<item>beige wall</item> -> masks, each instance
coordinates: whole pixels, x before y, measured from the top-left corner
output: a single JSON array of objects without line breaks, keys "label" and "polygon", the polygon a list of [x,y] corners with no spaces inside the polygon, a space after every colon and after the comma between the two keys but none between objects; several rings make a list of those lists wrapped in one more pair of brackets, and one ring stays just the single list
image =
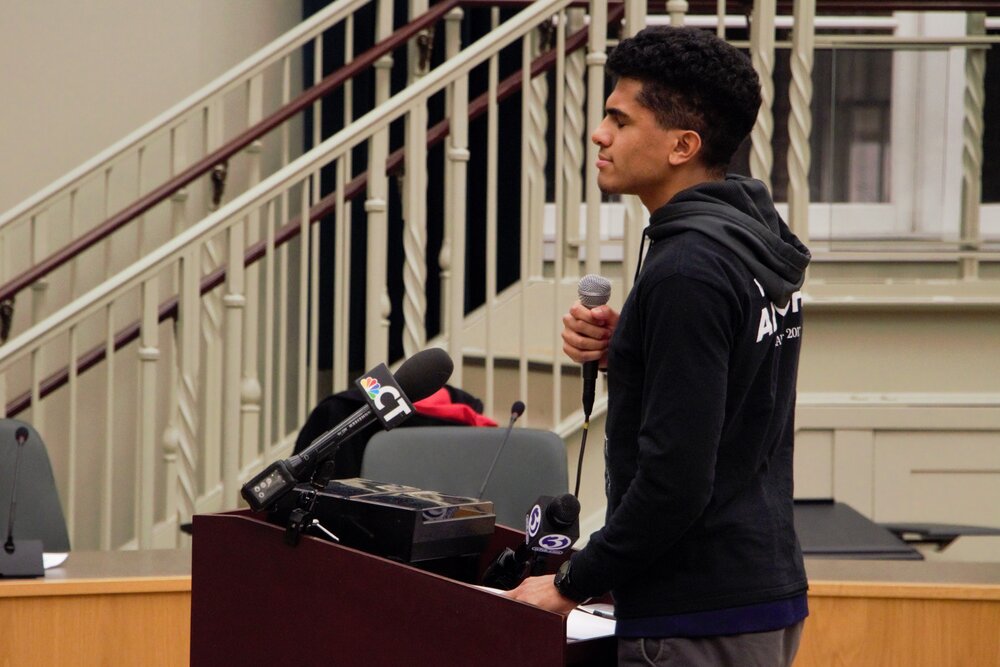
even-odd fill
[{"label": "beige wall", "polygon": [[296,24],[301,16],[301,3],[275,0],[172,0],[165,2],[125,0],[41,0],[4,3],[4,15],[0,23],[0,151],[5,163],[0,184],[0,212],[9,209],[206,84]]}]

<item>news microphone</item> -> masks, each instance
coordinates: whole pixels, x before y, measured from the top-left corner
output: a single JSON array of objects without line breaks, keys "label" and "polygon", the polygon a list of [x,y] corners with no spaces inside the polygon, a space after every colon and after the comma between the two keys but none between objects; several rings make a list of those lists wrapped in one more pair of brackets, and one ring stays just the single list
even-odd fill
[{"label": "news microphone", "polygon": [[481,500],[487,485],[492,475],[501,453],[509,438],[515,421],[522,415],[526,407],[523,401],[518,400],[513,403],[511,409],[511,416],[503,438],[497,450],[476,498]]},{"label": "news microphone", "polygon": [[305,481],[318,462],[334,454],[341,444],[378,419],[387,430],[408,418],[413,411],[412,402],[423,399],[441,389],[450,377],[453,370],[453,362],[446,352],[438,348],[431,348],[415,354],[403,362],[394,377],[383,364],[369,371],[355,382],[364,395],[367,403],[334,427],[318,437],[303,451],[286,459],[274,462],[242,487],[241,494],[255,512],[267,509],[299,483]]},{"label": "news microphone", "polygon": [[15,521],[17,496],[17,482],[23,448],[29,437],[29,430],[22,425],[15,430],[15,439],[17,444],[14,468],[6,540],[0,554],[0,577],[38,577],[44,574],[43,558],[42,556],[43,548],[41,540],[13,540],[13,529]]},{"label": "news microphone", "polygon": [[541,574],[547,555],[561,555],[567,552],[579,536],[579,516],[581,507],[576,495],[567,493],[554,498],[544,496],[539,498],[526,518],[526,543],[532,554],[530,573],[533,577]]},{"label": "news microphone", "polygon": [[545,495],[538,499],[526,516],[526,529],[525,542],[519,545],[517,549],[505,548],[484,572],[483,585],[504,590],[512,590],[528,575],[535,576],[543,573],[547,555],[563,555],[579,537],[579,522],[580,504],[574,495],[568,493],[554,498]]},{"label": "news microphone", "polygon": [[[593,274],[587,274],[578,282],[578,298],[583,306],[590,309],[607,304],[611,291],[611,282],[606,278]],[[585,421],[589,421],[595,398],[596,381],[598,370],[599,360],[584,361],[582,370],[583,388],[582,399]]]}]

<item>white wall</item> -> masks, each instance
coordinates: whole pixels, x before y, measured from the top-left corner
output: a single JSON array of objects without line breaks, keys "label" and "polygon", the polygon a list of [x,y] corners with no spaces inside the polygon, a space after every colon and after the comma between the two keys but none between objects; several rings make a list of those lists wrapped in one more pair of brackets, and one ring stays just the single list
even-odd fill
[{"label": "white wall", "polygon": [[300,21],[302,5],[296,0],[34,0],[5,3],[0,28],[0,156],[4,165],[0,179],[0,211],[7,210],[226,71]]}]

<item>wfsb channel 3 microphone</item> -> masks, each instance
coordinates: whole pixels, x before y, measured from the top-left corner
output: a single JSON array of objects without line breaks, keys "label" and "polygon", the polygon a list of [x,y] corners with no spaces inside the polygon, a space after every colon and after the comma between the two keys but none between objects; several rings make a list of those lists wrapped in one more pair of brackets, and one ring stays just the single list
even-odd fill
[{"label": "wfsb channel 3 microphone", "polygon": [[579,522],[580,504],[574,495],[568,493],[557,497],[543,496],[538,499],[526,516],[526,539],[517,549],[505,548],[483,574],[483,585],[504,590],[512,590],[529,574],[533,576],[543,573],[547,554],[560,555],[565,553],[579,537]]},{"label": "wfsb channel 3 microphone", "polygon": [[364,395],[367,403],[333,428],[317,438],[303,451],[289,458],[274,462],[242,487],[241,494],[255,512],[267,509],[299,483],[306,481],[317,463],[333,455],[341,444],[378,419],[387,431],[405,420],[413,411],[412,402],[423,399],[441,389],[450,377],[453,370],[453,362],[446,352],[437,348],[431,348],[414,354],[401,365],[394,377],[383,363],[364,374],[355,383]]}]

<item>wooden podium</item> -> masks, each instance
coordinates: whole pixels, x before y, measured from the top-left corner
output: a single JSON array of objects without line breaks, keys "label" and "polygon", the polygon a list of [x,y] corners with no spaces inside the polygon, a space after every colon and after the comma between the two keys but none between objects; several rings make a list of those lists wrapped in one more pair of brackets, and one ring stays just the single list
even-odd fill
[{"label": "wooden podium", "polygon": [[[283,543],[284,529],[258,518],[249,511],[195,516],[192,567],[191,662],[192,666],[226,664],[503,666],[614,665],[616,646],[614,637],[567,643],[565,617],[439,575],[312,537],[303,537],[295,548]],[[480,560],[479,573],[504,546],[515,546],[524,537],[521,533],[499,526]]]}]

